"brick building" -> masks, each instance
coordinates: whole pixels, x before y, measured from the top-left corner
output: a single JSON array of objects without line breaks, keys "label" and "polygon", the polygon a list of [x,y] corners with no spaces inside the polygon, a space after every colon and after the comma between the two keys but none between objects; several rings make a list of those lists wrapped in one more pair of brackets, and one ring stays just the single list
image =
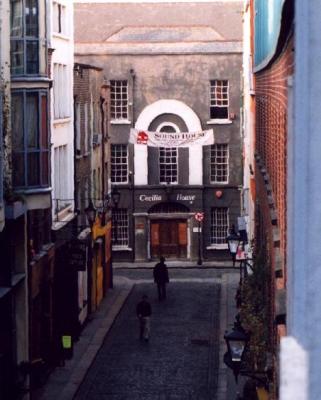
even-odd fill
[{"label": "brick building", "polygon": [[[267,268],[270,272],[270,280],[267,284],[269,311],[270,350],[273,357],[275,390],[274,397],[277,393],[278,361],[278,350],[281,337],[286,334],[286,287],[287,265],[287,160],[288,132],[289,87],[294,71],[294,56],[293,21],[294,9],[293,0],[283,2],[275,1],[268,3],[257,1],[248,2],[249,11],[252,17],[248,21],[253,42],[254,51],[251,69],[254,74],[254,85],[248,80],[247,90],[252,90],[250,94],[254,100],[254,105],[249,101],[248,117],[254,124],[254,137],[247,152],[255,153],[255,159],[250,160],[251,167],[254,171],[254,175],[249,175],[246,184],[250,190],[252,198],[247,213],[255,215],[255,225],[251,228],[255,235],[255,253],[263,264],[258,267]],[[248,56],[253,55],[249,46]],[[250,122],[247,129],[252,129]]]},{"label": "brick building", "polygon": [[[223,4],[197,3],[112,4],[107,2],[91,4],[82,2],[75,4],[75,56],[78,62],[97,65],[102,68],[111,90],[111,116],[110,125],[111,147],[111,183],[121,194],[118,208],[114,210],[113,241],[114,259],[143,261],[156,259],[162,253],[166,258],[187,260],[208,259],[221,259],[227,256],[226,238],[229,228],[240,214],[240,188],[242,183],[240,125],[240,74],[242,61],[241,2],[230,1]],[[172,134],[213,130],[215,143],[204,147],[195,145],[189,148],[156,146],[152,147],[129,143],[130,128],[139,130]],[[204,212],[204,220],[200,229],[194,215],[198,212]]]},{"label": "brick building", "polygon": [[[78,271],[79,292],[80,310],[79,320],[82,324],[88,313],[96,309],[108,289],[112,286],[111,257],[111,217],[109,205],[110,183],[110,149],[107,126],[108,116],[108,89],[104,83],[102,69],[86,64],[75,63],[74,70],[75,149],[75,186],[78,229],[79,233],[78,238],[87,245],[86,263],[82,271]],[[85,210],[92,203],[98,213],[90,231]]]}]

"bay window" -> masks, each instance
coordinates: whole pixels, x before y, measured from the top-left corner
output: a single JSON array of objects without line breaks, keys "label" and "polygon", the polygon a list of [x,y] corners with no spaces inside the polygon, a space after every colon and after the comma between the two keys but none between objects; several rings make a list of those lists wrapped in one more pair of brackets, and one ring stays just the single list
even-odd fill
[{"label": "bay window", "polygon": [[49,185],[49,168],[48,123],[47,116],[48,112],[47,95],[47,91],[17,91],[12,93],[12,127],[13,149],[13,185],[18,188],[33,187],[45,187]]}]

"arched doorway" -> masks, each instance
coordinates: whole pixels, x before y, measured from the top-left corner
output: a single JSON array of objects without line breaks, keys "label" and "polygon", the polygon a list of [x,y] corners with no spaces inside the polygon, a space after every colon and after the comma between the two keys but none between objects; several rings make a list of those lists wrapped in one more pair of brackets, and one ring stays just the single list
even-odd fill
[{"label": "arched doorway", "polygon": [[188,237],[188,217],[189,209],[184,205],[177,203],[165,202],[167,203],[160,203],[154,206],[149,210],[150,224],[150,250],[151,258],[159,258],[161,255],[167,258],[178,259],[184,259],[187,257]]}]

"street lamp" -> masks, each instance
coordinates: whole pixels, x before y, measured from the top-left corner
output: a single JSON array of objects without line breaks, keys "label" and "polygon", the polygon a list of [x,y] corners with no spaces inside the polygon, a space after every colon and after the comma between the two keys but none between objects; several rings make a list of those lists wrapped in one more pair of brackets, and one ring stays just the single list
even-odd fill
[{"label": "street lamp", "polygon": [[240,239],[239,235],[237,235],[234,229],[235,228],[232,228],[229,235],[227,237],[227,242],[230,254],[231,254],[233,261],[233,268],[235,265],[236,257],[238,250],[239,245],[240,243]]},{"label": "street lamp", "polygon": [[236,383],[238,382],[238,376],[241,375],[245,377],[249,377],[257,382],[258,387],[264,387],[264,388],[268,394],[269,388],[269,383],[273,377],[273,372],[271,368],[266,368],[262,371],[256,370],[250,370],[244,369],[243,361],[244,357],[250,337],[250,333],[246,332],[243,328],[241,324],[238,316],[237,316],[232,329],[231,333],[225,333],[224,338],[226,342],[228,351],[224,355],[223,359],[225,364],[233,371]]},{"label": "street lamp", "polygon": [[[111,196],[112,202],[114,206],[114,207],[115,212],[118,208],[118,206],[120,199],[121,195],[119,191],[115,188],[112,189]],[[115,244],[117,244],[118,240],[118,226],[117,215],[114,211],[113,214],[113,219],[115,236]]]},{"label": "street lamp", "polygon": [[92,200],[90,198],[89,205],[85,208],[84,212],[85,211],[86,216],[91,228],[92,228],[93,225],[96,219],[97,211],[93,204]]},{"label": "street lamp", "polygon": [[224,356],[224,361],[227,366],[232,369],[235,377],[236,383],[241,369],[241,365],[243,358],[249,339],[249,334],[245,332],[245,331],[241,325],[239,320],[237,319],[234,323],[233,329],[230,333],[226,333],[224,336],[227,346],[228,351]]}]

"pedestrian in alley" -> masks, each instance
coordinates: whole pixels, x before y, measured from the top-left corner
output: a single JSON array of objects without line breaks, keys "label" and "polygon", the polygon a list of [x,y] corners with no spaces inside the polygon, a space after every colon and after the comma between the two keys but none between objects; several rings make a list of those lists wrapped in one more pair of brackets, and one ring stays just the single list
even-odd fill
[{"label": "pedestrian in alley", "polygon": [[165,263],[165,259],[162,255],[160,258],[160,262],[156,264],[153,271],[154,279],[155,283],[157,284],[159,301],[166,299],[166,284],[169,283],[168,269]]},{"label": "pedestrian in alley", "polygon": [[148,301],[148,296],[144,294],[141,301],[137,304],[136,312],[139,320],[140,326],[140,340],[144,339],[147,343],[148,342],[150,335],[150,319],[152,312],[151,306],[149,302]]}]

